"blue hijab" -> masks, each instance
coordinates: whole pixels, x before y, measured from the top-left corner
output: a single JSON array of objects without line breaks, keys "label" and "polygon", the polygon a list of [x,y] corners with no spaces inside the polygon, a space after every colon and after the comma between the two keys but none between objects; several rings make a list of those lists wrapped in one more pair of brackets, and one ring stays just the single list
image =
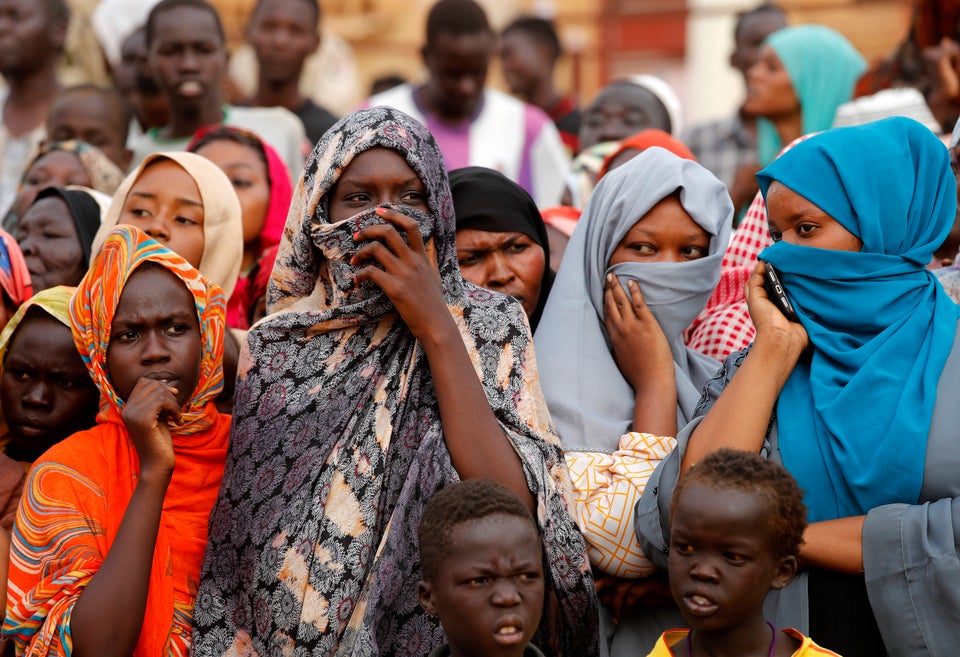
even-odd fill
[{"label": "blue hijab", "polygon": [[[867,67],[865,60],[851,43],[841,33],[822,25],[809,24],[783,28],[770,34],[764,43],[772,48],[787,71],[801,107],[802,131],[804,135],[829,129],[832,125],[838,107],[852,98],[856,83]],[[758,156],[761,165],[769,164],[784,146],[772,122],[758,118]]]},{"label": "blue hijab", "polygon": [[811,340],[812,350],[795,367],[778,398],[777,411],[780,448],[784,464],[803,487],[811,521],[859,515],[885,503],[917,503],[922,482],[926,445],[940,376],[954,342],[959,310],[925,265],[950,231],[956,213],[956,185],[945,146],[925,127],[910,119],[897,117],[855,127],[833,129],[802,142],[757,174],[763,195],[775,179],[819,207],[864,242],[860,252],[844,252],[776,242],[759,255],[781,271],[783,283]]}]

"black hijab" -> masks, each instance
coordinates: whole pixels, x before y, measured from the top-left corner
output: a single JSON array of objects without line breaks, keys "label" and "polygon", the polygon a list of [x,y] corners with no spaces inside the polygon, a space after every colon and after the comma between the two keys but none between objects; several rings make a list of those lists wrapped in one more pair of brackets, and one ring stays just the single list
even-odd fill
[{"label": "black hijab", "polygon": [[39,192],[33,203],[45,198],[54,197],[61,199],[66,205],[77,231],[83,254],[85,266],[89,266],[93,240],[101,224],[101,210],[99,205],[91,195],[81,190],[72,190],[56,187],[47,187]]},{"label": "black hijab", "polygon": [[555,276],[549,265],[550,260],[549,243],[546,226],[537,207],[529,194],[519,185],[497,171],[486,167],[472,166],[449,171],[449,181],[455,209],[457,230],[471,229],[489,232],[518,232],[528,236],[544,249],[545,265],[536,307],[529,320],[531,331],[536,329]]}]

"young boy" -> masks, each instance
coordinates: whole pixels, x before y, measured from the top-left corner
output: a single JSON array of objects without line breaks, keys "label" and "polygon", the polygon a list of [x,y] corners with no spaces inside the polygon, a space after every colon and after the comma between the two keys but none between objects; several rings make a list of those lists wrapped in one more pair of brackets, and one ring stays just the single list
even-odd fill
[{"label": "young boy", "polygon": [[419,547],[423,576],[418,586],[419,602],[428,613],[438,617],[449,641],[431,652],[430,657],[494,656],[499,657],[544,657],[530,641],[539,624],[544,601],[544,579],[541,544],[536,524],[530,512],[513,492],[492,480],[468,480],[451,484],[434,495],[427,505],[419,527]]},{"label": "young boy", "polygon": [[678,484],[671,503],[671,530],[668,562],[671,592],[690,628],[665,631],[648,657],[715,655],[720,647],[727,653],[749,656],[806,657],[837,654],[818,646],[792,627],[778,631],[763,616],[762,604],[769,589],[784,589],[797,574],[799,549],[807,523],[802,494],[796,482],[783,467],[754,453],[720,449],[690,469]]}]

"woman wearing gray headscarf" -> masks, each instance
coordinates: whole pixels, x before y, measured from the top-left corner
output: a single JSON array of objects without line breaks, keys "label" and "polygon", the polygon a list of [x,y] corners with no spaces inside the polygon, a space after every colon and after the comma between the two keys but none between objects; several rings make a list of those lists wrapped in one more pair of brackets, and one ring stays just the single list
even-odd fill
[{"label": "woman wearing gray headscarf", "polygon": [[[718,371],[717,361],[686,348],[682,334],[703,308],[720,276],[721,259],[728,241],[733,211],[725,186],[700,165],[659,148],[651,148],[601,179],[570,241],[535,337],[541,385],[562,443],[575,488],[577,520],[588,541],[593,568],[607,574],[607,604],[618,625],[605,622],[613,656],[651,649],[664,624],[682,623],[666,592],[651,575],[656,569],[643,554],[633,530],[633,508],[651,471],[673,449],[675,432],[694,416],[702,385]],[[644,607],[631,614],[628,603],[645,597],[647,603],[666,602],[663,608]]]}]

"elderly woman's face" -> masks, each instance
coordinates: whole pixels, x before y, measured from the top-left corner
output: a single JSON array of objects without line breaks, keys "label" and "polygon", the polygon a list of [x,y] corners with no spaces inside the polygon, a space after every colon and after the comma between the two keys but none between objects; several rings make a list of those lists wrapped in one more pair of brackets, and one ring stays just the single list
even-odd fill
[{"label": "elderly woman's face", "polygon": [[532,315],[538,304],[542,279],[546,265],[544,249],[526,234],[518,232],[496,232],[473,229],[457,230],[456,239],[457,254],[463,278],[483,288],[507,294],[520,301],[528,317]]},{"label": "elderly woman's face", "polygon": [[427,195],[424,183],[399,153],[388,148],[376,147],[365,151],[353,159],[329,193],[329,219],[331,223],[336,223],[383,204],[390,203],[428,211]]},{"label": "elderly woman's face", "polygon": [[816,205],[779,182],[773,181],[768,189],[766,198],[767,212],[770,231],[774,241],[782,240],[791,244],[834,250],[858,252],[862,249],[862,241],[850,232],[842,225]]}]

